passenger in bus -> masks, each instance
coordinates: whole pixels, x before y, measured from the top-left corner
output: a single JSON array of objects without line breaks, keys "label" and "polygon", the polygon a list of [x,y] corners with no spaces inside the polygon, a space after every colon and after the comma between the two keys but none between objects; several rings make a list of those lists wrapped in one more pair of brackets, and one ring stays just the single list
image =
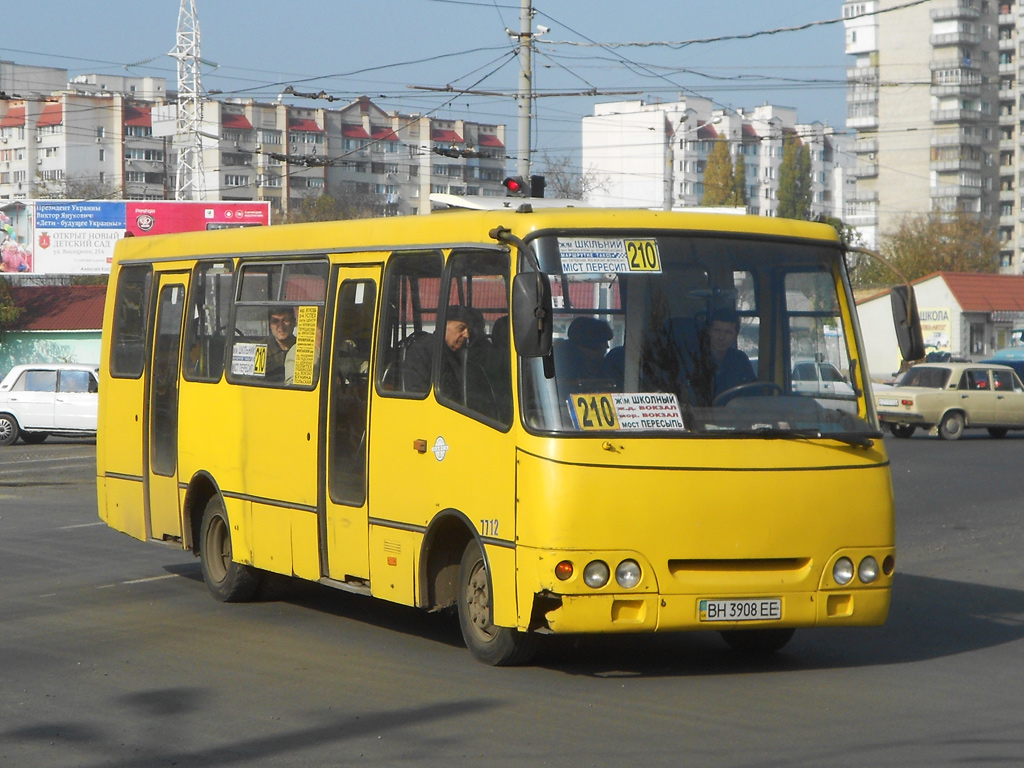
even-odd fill
[{"label": "passenger in bus", "polygon": [[742,384],[755,381],[756,377],[748,356],[736,347],[741,322],[740,317],[735,310],[728,308],[720,308],[713,312],[707,329],[708,339],[708,347],[714,366],[713,391],[715,396]]},{"label": "passenger in bus", "polygon": [[267,356],[265,372],[265,380],[273,382],[283,382],[285,378],[285,362],[288,351],[294,346],[296,339],[294,335],[295,319],[294,309],[290,307],[275,307],[268,312],[268,321],[270,333],[266,340],[267,348]]},{"label": "passenger in bus", "polygon": [[587,316],[580,316],[573,320],[567,331],[568,344],[564,346],[559,374],[575,379],[590,379],[599,378],[604,375],[603,364],[613,332],[609,324],[602,320]]},{"label": "passenger in bus", "polygon": [[[441,359],[439,389],[450,397],[455,397],[463,388],[463,362],[460,354],[470,338],[469,325],[471,317],[468,311],[462,306],[454,305],[447,309],[444,342],[441,349]],[[403,378],[403,389],[408,392],[429,392],[431,380],[431,367],[433,352],[436,345],[434,335],[430,334],[417,339],[406,352],[402,370]]]}]

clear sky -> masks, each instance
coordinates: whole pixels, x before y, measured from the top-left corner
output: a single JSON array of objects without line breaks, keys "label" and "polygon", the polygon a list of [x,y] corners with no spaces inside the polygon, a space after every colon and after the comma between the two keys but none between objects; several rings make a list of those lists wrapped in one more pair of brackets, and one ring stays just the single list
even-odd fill
[{"label": "clear sky", "polygon": [[[632,91],[630,95],[538,98],[533,131],[533,150],[561,157],[579,152],[580,117],[591,113],[594,102],[628,99],[675,101],[681,95],[701,95],[729,108],[750,108],[766,102],[797,108],[800,122],[822,121],[841,129],[845,122],[845,78],[844,31],[841,22],[735,40],[703,41],[805,25],[841,17],[842,3],[817,0],[702,0],[534,0],[534,24],[550,28],[539,39],[534,59],[536,91]],[[520,0],[298,0],[195,0],[202,34],[203,88],[223,91],[217,98],[244,97],[273,101],[288,84],[298,91],[325,92],[341,101],[314,102],[285,98],[296,104],[338,107],[365,93],[381,108],[509,125],[509,150],[515,152],[516,101],[502,96],[475,96],[414,90],[412,85],[510,92],[516,90],[519,64],[506,28],[519,31]],[[26,64],[66,68],[70,74],[100,73],[166,77],[174,89],[176,64],[167,54],[175,47],[180,0],[44,0],[37,2],[5,1],[1,15],[0,59]],[[627,42],[677,45],[602,47],[582,44]]]}]

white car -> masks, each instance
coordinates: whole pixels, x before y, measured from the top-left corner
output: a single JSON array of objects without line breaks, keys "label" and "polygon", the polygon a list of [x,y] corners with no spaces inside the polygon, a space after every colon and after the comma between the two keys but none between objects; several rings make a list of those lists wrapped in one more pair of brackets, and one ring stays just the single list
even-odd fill
[{"label": "white car", "polygon": [[853,397],[854,393],[853,387],[839,369],[833,363],[801,360],[794,364],[791,378],[793,391],[798,393],[820,395],[841,395]]},{"label": "white car", "polygon": [[99,367],[95,365],[52,363],[16,365],[0,382],[0,446],[12,445],[20,437],[25,443],[40,443],[51,434],[72,435],[95,435],[97,424]]}]

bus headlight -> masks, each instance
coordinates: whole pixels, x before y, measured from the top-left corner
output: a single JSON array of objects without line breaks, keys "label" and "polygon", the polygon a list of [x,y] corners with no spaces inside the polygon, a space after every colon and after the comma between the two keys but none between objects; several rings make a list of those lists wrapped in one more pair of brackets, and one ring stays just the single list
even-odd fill
[{"label": "bus headlight", "polygon": [[837,560],[833,568],[833,578],[835,582],[841,586],[848,584],[853,579],[854,573],[854,566],[852,561],[847,557],[843,557]]},{"label": "bus headlight", "polygon": [[600,560],[596,560],[589,563],[585,568],[583,574],[584,582],[590,587],[595,589],[603,587],[608,582],[610,575],[610,570],[607,564]]},{"label": "bus headlight", "polygon": [[632,589],[640,582],[641,576],[641,570],[639,564],[633,560],[624,560],[616,567],[615,577],[617,584],[624,589]]},{"label": "bus headlight", "polygon": [[875,581],[879,575],[879,568],[877,560],[872,556],[866,556],[860,563],[858,570],[858,577],[862,583],[869,584]]}]

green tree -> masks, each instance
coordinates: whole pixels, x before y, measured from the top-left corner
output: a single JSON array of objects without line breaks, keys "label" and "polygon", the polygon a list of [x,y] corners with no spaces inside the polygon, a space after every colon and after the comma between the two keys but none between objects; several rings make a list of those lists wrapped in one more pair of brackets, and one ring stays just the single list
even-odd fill
[{"label": "green tree", "polygon": [[6,279],[0,278],[0,332],[11,325],[21,314],[24,310],[15,304],[10,292],[10,286]]},{"label": "green tree", "polygon": [[723,138],[718,138],[715,142],[704,169],[703,180],[704,191],[701,200],[701,206],[716,206],[729,204],[733,193],[733,166],[730,155],[728,141]]},{"label": "green tree", "polygon": [[[928,214],[905,218],[895,232],[882,237],[879,252],[909,280],[914,280],[938,271],[993,273],[998,270],[999,241],[993,230],[976,215],[960,212],[953,215]],[[877,260],[859,256],[851,278],[857,288],[885,287],[900,281],[897,275]]]},{"label": "green tree", "polygon": [[362,192],[353,185],[343,185],[328,193],[303,198],[299,204],[291,208],[287,217],[287,223],[296,223],[382,217],[391,213],[385,200],[380,196]]},{"label": "green tree", "polygon": [[809,220],[811,212],[811,163],[809,150],[796,135],[789,135],[784,141],[783,159],[779,171],[778,199],[779,203],[777,213],[778,217]]},{"label": "green tree", "polygon": [[733,205],[746,207],[747,201],[746,190],[745,162],[741,153],[734,165],[732,180],[732,191],[729,202]]}]

